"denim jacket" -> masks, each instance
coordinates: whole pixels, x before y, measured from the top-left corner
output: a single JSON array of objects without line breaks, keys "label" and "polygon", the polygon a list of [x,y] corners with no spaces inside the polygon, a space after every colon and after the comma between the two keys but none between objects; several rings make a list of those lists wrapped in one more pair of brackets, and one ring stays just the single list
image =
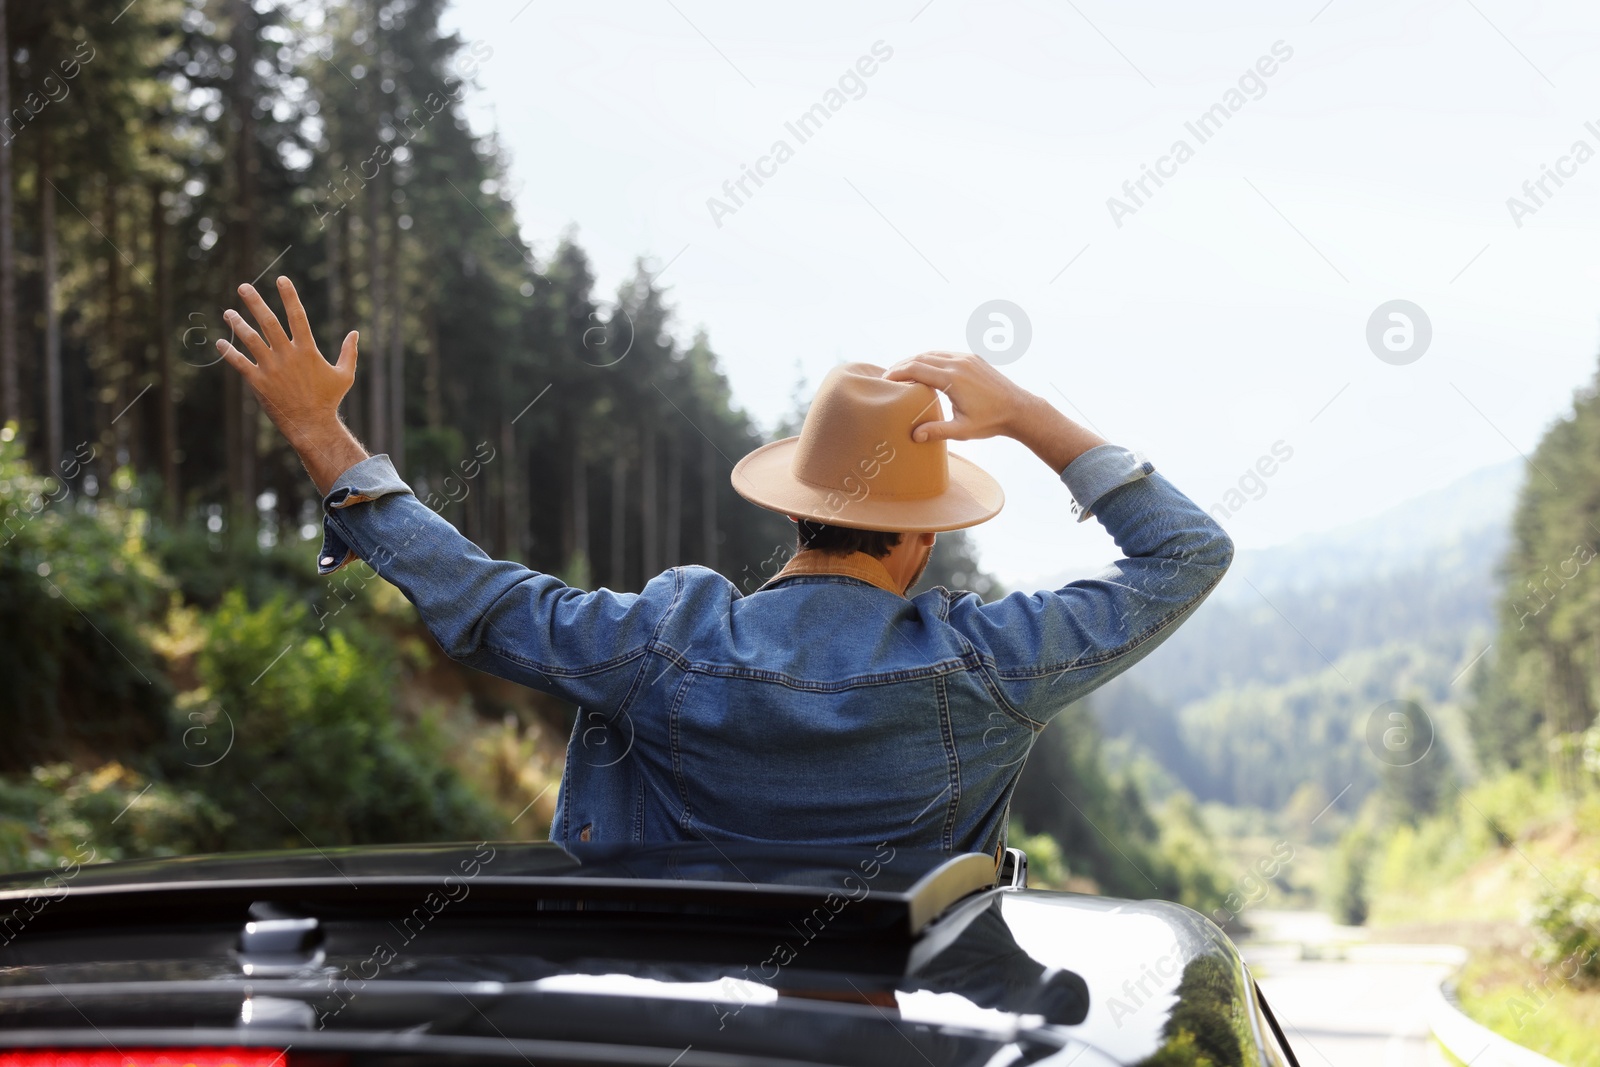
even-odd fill
[{"label": "denim jacket", "polygon": [[1144,657],[1194,611],[1232,562],[1232,541],[1211,518],[1138,456],[1107,444],[1083,454],[1061,473],[1080,521],[1095,516],[1124,554],[1098,573],[1049,592],[1016,592],[987,605],[974,593],[937,588],[907,600],[858,560],[838,573],[797,564],[747,596],[719,572],[700,566],[677,566],[651,579],[640,593],[584,592],[517,563],[493,560],[411,492],[385,455],[374,456],[346,470],[324,501],[323,575],[361,557],[410,599],[446,655],[578,705],[550,837],[557,842],[715,840],[868,844],[993,853],[1003,843],[1011,795],[1030,747],[1057,712]]}]

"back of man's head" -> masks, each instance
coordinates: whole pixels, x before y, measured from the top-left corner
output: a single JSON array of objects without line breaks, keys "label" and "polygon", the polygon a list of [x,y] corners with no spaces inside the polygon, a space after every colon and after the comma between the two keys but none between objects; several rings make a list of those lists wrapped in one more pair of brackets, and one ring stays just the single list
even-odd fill
[{"label": "back of man's head", "polygon": [[832,525],[806,519],[796,519],[795,523],[797,535],[797,550],[812,549],[832,555],[846,555],[858,551],[882,560],[902,541],[903,535],[897,532],[872,531]]}]

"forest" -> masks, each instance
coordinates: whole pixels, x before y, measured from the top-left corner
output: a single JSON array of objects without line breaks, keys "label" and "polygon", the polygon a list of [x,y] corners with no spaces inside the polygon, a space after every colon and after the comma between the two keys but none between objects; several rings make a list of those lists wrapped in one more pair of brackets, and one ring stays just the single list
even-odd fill
[{"label": "forest", "polygon": [[[373,452],[387,452],[418,495],[486,549],[591,588],[636,589],[665,566],[702,562],[752,591],[793,551],[789,524],[738,499],[727,473],[749,449],[798,428],[807,389],[779,425],[764,426],[738,407],[706,329],[684,334],[662,264],[641,260],[615,293],[602,293],[576,230],[529,241],[514,210],[515,174],[551,164],[512,158],[465,110],[476,72],[512,57],[440,30],[444,0],[144,0],[128,5],[0,2],[0,715],[0,870],[51,867],[67,854],[105,859],[234,849],[547,835],[575,711],[447,661],[399,594],[361,565],[318,578],[319,503],[309,478],[213,348],[237,285],[284,273],[295,279],[327,353],[350,328],[362,332],[362,370],[343,416]],[[1281,588],[1266,560],[1236,564],[1273,597],[1270,606],[1225,585],[1164,648],[1040,735],[1013,803],[1013,841],[1028,848],[1040,884],[1186,902],[1237,932],[1260,902],[1324,906],[1354,924],[1462,907],[1458,879],[1530,854],[1551,877],[1497,897],[1497,922],[1547,918],[1543,948],[1599,934],[1582,874],[1600,864],[1581,842],[1600,840],[1596,547],[1600,529],[1600,400],[1591,384],[1514,475],[1520,493],[1494,525],[1466,527],[1387,569],[1335,546],[1283,558]],[[1366,739],[1372,717],[1395,700],[1426,709],[1434,744],[1411,764],[1384,762]],[[1003,594],[965,538],[948,536],[923,582]]]}]

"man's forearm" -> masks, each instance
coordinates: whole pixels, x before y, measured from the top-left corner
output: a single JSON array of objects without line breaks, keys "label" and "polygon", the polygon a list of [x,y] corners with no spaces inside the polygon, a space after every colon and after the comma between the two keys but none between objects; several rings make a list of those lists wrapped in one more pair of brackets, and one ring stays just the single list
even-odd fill
[{"label": "man's forearm", "polygon": [[1064,415],[1042,397],[1030,394],[1018,412],[1010,435],[1028,447],[1059,476],[1076,458],[1091,449],[1108,443],[1103,438]]},{"label": "man's forearm", "polygon": [[297,427],[285,435],[296,451],[322,497],[326,497],[331,491],[338,477],[357,463],[369,458],[369,454],[343,423],[336,418],[313,426]]}]

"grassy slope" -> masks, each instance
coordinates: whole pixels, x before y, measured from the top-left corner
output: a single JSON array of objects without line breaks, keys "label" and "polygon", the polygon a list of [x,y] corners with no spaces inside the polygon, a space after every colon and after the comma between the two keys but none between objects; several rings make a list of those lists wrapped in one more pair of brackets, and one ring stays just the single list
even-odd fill
[{"label": "grassy slope", "polygon": [[[1464,944],[1473,952],[1457,983],[1462,1007],[1471,1017],[1506,1037],[1571,1067],[1600,1067],[1600,989],[1580,990],[1533,962],[1528,953],[1535,937],[1525,918],[1537,895],[1569,873],[1600,869],[1600,793],[1573,800],[1548,787],[1500,779],[1468,791],[1456,814],[1398,834],[1380,860],[1371,921],[1376,935],[1386,939],[1448,941]],[[1490,819],[1513,838],[1503,847],[1485,829]]]}]

